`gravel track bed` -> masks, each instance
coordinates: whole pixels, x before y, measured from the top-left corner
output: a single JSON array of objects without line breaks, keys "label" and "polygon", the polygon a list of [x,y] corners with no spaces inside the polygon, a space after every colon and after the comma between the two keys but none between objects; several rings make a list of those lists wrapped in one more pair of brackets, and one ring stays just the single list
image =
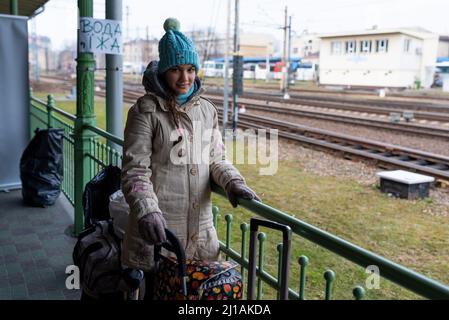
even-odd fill
[{"label": "gravel track bed", "polygon": [[[281,138],[279,140],[279,159],[283,160],[299,162],[305,171],[320,176],[330,176],[353,179],[363,185],[370,186],[378,185],[378,179],[375,174],[382,170],[371,164],[359,161],[352,161],[324,152],[304,147],[297,142]],[[430,190],[430,197],[433,205],[424,213],[433,216],[444,216],[449,218],[449,188],[432,188]]]},{"label": "gravel track bed", "polygon": [[254,115],[258,115],[267,117],[271,117],[279,120],[291,122],[312,127],[336,132],[377,141],[415,149],[442,155],[449,156],[449,141],[443,139],[422,137],[414,134],[406,133],[400,133],[396,131],[378,129],[365,127],[361,125],[349,125],[342,123],[336,123],[331,121],[314,119],[283,115],[284,114],[275,114],[270,112],[247,110],[246,113]]}]

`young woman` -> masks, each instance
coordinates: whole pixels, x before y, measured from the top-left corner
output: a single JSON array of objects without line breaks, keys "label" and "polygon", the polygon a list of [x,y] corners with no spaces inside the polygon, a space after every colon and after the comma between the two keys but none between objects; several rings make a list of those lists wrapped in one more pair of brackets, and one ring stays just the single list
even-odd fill
[{"label": "young woman", "polygon": [[169,18],[164,23],[165,34],[159,42],[159,61],[152,61],[148,66],[142,80],[146,93],[129,109],[124,138],[124,153],[122,167],[122,189],[127,202],[131,209],[124,241],[122,261],[127,266],[150,272],[153,265],[153,245],[165,241],[164,227],[175,233],[185,248],[187,259],[219,260],[219,247],[216,231],[213,225],[210,182],[213,181],[225,190],[232,205],[236,207],[238,198],[260,200],[254,192],[245,184],[245,180],[234,166],[224,158],[224,147],[218,125],[217,109],[211,102],[200,95],[204,92],[197,74],[199,67],[199,58],[192,41],[179,31],[179,21]]}]

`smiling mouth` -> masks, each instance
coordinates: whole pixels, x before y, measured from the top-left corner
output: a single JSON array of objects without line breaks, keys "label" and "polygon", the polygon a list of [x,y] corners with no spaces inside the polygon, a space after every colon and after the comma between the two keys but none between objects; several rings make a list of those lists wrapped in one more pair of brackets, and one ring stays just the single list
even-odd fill
[{"label": "smiling mouth", "polygon": [[177,87],[182,88],[188,88],[189,86],[189,84],[177,84]]}]

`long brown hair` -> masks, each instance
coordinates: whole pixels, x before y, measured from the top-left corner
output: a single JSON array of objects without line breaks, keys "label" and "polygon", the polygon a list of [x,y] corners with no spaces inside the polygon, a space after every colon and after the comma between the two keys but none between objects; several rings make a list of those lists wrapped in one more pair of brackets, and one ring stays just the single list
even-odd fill
[{"label": "long brown hair", "polygon": [[178,109],[177,108],[177,95],[170,89],[166,83],[165,79],[164,77],[164,81],[166,93],[166,98],[167,106],[170,112],[171,113],[176,127],[179,128],[180,118],[180,114]]}]

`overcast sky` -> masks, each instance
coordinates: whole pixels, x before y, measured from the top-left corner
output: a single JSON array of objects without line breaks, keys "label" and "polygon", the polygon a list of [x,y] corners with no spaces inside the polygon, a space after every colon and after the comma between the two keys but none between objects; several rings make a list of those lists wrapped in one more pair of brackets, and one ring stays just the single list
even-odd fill
[{"label": "overcast sky", "polygon": [[[280,28],[284,22],[284,11],[286,5],[292,18],[292,30],[300,34],[305,28],[311,33],[331,33],[335,32],[366,29],[376,25],[380,28],[420,26],[436,33],[449,35],[449,0],[240,0],[240,27],[243,32],[253,32],[271,34],[281,41],[282,35]],[[123,30],[128,30],[131,37],[145,37],[147,26],[151,37],[160,38],[164,32],[162,26],[165,18],[173,16],[181,21],[181,31],[211,27],[218,33],[225,33],[227,18],[227,0],[165,0],[161,1],[145,0],[123,0]],[[50,36],[54,48],[60,49],[67,43],[73,43],[76,38],[77,14],[77,0],[50,0],[45,7],[45,11],[35,18],[30,20],[29,27],[31,33],[35,30],[37,34]],[[94,0],[94,18],[105,19],[105,0]],[[232,21],[235,0],[232,0]],[[127,20],[127,8],[130,8]]]}]

